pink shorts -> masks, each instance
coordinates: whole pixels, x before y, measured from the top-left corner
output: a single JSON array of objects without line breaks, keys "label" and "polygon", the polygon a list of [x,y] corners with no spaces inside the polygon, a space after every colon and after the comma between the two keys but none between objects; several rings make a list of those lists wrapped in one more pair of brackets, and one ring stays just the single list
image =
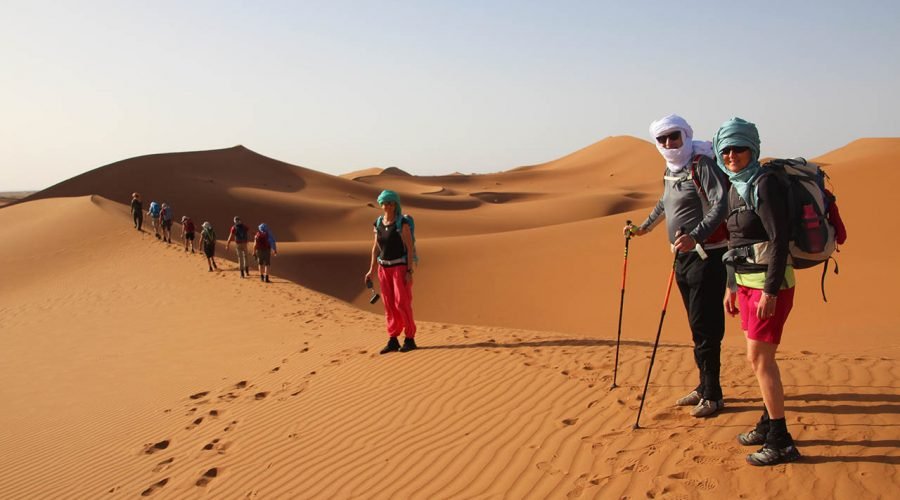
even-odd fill
[{"label": "pink shorts", "polygon": [[757,315],[757,308],[764,290],[738,286],[738,303],[741,319],[741,327],[746,333],[748,339],[779,345],[782,335],[784,326],[793,305],[794,288],[782,289],[777,293],[776,307],[774,316],[768,319],[760,320]]}]

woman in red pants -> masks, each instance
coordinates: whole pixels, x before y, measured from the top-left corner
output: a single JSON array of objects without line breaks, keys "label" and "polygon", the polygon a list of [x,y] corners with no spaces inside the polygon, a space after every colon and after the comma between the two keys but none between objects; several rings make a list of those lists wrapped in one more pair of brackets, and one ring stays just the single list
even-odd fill
[{"label": "woman in red pants", "polygon": [[[385,190],[379,196],[377,200],[384,213],[374,222],[374,241],[370,266],[365,278],[367,282],[371,280],[377,263],[379,268],[377,272],[385,309],[389,341],[381,352],[382,355],[393,351],[406,352],[417,348],[415,341],[416,325],[414,321],[412,306],[413,265],[416,260],[412,218],[402,213],[399,195],[393,191]],[[402,347],[399,342],[399,335],[405,332],[405,338]]]}]

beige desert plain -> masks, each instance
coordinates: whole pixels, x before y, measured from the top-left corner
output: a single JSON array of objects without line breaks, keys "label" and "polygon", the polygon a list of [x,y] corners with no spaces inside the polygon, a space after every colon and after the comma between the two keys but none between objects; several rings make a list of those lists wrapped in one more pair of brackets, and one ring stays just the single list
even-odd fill
[{"label": "beige desert plain", "polygon": [[[617,388],[610,391],[621,283],[624,221],[641,221],[659,196],[663,163],[652,144],[632,137],[610,137],[555,161],[487,175],[414,176],[393,167],[334,176],[277,161],[240,146],[221,150],[147,155],[100,167],[0,209],[4,240],[0,248],[0,381],[0,496],[7,498],[438,498],[896,498],[900,492],[899,306],[893,291],[900,279],[897,257],[900,234],[895,224],[900,138],[860,139],[815,159],[829,173],[850,237],[837,256],[841,274],[826,277],[827,304],[820,297],[820,268],[799,272],[797,298],[780,351],[789,426],[805,458],[796,463],[761,469],[748,466],[735,436],[753,424],[762,405],[737,320],[728,320],[722,362],[727,411],[709,420],[694,419],[671,403],[694,385],[696,375],[684,311],[676,292],[669,306],[640,429],[632,429],[658,323],[672,256],[661,230],[631,242]],[[406,212],[415,215],[420,263],[414,290],[420,351],[378,356],[386,337],[381,304],[370,305],[364,283],[379,191],[388,188],[400,191]],[[127,204],[132,191],[173,206],[176,216],[211,221],[223,240],[235,214],[251,225],[268,222],[280,241],[271,284],[240,279],[234,256],[219,245],[220,272],[208,272],[203,257],[182,251],[178,224],[172,246],[132,227]]]}]

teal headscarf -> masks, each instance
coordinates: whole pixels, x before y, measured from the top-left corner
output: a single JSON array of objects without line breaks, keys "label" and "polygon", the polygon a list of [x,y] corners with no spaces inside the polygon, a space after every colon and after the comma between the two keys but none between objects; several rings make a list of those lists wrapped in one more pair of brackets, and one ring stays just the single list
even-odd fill
[{"label": "teal headscarf", "polygon": [[[760,140],[756,125],[743,119],[736,117],[723,123],[713,138],[713,146],[718,165],[726,174],[742,199],[750,206],[755,206],[756,194],[753,189],[753,183],[762,172],[758,159],[760,154]],[[721,151],[729,146],[748,147],[752,153],[751,161],[746,168],[737,173],[731,172],[725,165]]]},{"label": "teal headscarf", "polygon": [[399,224],[402,212],[400,199],[399,195],[395,192],[390,190],[383,190],[377,199],[378,204],[382,205],[387,202],[395,202],[395,210],[396,220]]}]

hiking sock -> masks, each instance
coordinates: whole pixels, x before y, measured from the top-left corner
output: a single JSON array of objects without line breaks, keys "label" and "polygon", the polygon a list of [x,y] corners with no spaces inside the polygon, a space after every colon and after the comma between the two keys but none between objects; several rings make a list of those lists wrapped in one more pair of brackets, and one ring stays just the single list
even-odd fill
[{"label": "hiking sock", "polygon": [[785,418],[781,418],[779,419],[769,419],[769,429],[766,438],[766,447],[779,449],[794,445],[792,437],[787,430]]}]

